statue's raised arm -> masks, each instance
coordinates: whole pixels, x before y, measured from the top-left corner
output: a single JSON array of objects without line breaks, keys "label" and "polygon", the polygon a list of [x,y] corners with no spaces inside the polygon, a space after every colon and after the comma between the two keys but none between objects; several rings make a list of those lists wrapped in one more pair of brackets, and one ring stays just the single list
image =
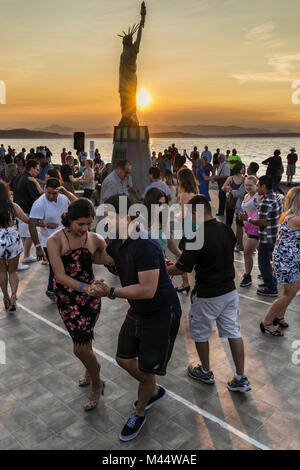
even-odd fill
[{"label": "statue's raised arm", "polygon": [[141,21],[139,25],[137,36],[137,38],[135,42],[135,44],[137,48],[138,51],[139,49],[142,36],[142,29],[144,28],[146,15],[146,8],[145,3],[143,0],[141,7]]},{"label": "statue's raised arm", "polygon": [[[119,89],[121,104],[122,118],[118,126],[138,126],[139,124],[136,113],[137,73],[136,75],[137,68],[136,63],[142,35],[142,31],[145,25],[146,9],[145,2],[142,2],[141,9],[141,20],[139,24],[135,25],[131,29],[129,28],[128,33],[123,31],[123,35],[118,35],[123,38],[123,51],[120,58],[119,81]],[[133,36],[137,31],[137,37],[135,42],[133,42]]]}]

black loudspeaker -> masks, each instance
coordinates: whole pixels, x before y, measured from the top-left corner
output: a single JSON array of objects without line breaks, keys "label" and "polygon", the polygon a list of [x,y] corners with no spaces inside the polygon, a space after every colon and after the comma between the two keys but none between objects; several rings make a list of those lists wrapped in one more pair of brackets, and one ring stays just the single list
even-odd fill
[{"label": "black loudspeaker", "polygon": [[85,143],[85,133],[83,132],[75,132],[74,135],[74,149],[80,151],[84,151]]}]

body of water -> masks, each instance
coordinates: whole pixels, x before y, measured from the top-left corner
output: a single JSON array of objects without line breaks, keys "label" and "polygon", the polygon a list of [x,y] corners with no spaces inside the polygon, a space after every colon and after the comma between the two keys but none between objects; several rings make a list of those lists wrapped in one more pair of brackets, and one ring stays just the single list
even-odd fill
[{"label": "body of water", "polygon": [[[204,149],[204,145],[208,145],[210,152],[215,153],[216,149],[220,147],[221,153],[225,154],[227,149],[231,150],[235,148],[245,164],[248,165],[251,161],[255,161],[259,164],[268,157],[272,156],[275,149],[280,149],[283,163],[286,171],[287,162],[286,158],[293,146],[300,156],[300,138],[200,138],[180,138],[172,140],[168,138],[161,139],[155,138],[151,138],[150,145],[151,151],[161,152],[174,142],[180,153],[186,149],[189,155],[195,145],[201,153]],[[60,139],[4,139],[0,140],[0,145],[2,142],[7,150],[8,144],[18,152],[25,146],[27,154],[31,148],[44,145],[49,147],[53,154],[52,158],[54,163],[61,163],[60,155],[64,147],[68,150],[73,151],[73,138],[62,138]],[[106,163],[111,161],[113,146],[112,138],[105,139],[91,139],[86,140],[86,149],[88,152],[89,146],[89,141],[94,140],[95,144],[95,148],[99,149],[102,158]],[[300,182],[300,159],[299,159],[295,176],[294,181]],[[266,167],[261,164],[259,175],[264,174]],[[283,175],[282,181],[286,181],[286,175]]]}]

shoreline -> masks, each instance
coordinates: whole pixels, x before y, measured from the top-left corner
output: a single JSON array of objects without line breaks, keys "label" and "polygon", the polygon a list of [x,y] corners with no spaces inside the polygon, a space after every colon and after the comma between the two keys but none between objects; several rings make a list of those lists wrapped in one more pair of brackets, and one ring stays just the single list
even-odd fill
[{"label": "shoreline", "polygon": [[[228,135],[224,134],[210,135],[170,133],[150,133],[150,138],[161,139],[191,139],[189,140],[198,139],[227,139],[248,139],[252,138],[259,139],[259,138],[263,139],[270,138],[274,139],[289,138],[300,138],[300,134],[260,134],[256,135],[252,134],[236,134]],[[18,135],[6,134],[2,135],[0,131],[0,138],[6,140],[10,139],[15,140],[26,140],[57,139],[73,139],[73,135],[61,135],[63,134],[55,135],[36,135],[32,136],[27,134],[25,135]],[[85,137],[87,139],[113,139],[113,134],[86,134]]]}]

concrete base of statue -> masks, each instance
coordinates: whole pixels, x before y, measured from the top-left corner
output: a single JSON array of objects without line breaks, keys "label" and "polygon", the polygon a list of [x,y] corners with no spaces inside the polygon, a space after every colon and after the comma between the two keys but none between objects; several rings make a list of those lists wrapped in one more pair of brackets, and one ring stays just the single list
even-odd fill
[{"label": "concrete base of statue", "polygon": [[125,127],[115,126],[114,131],[114,145],[112,159],[112,165],[114,169],[117,160],[128,160],[132,166],[132,174],[133,186],[135,189],[139,189],[141,197],[147,185],[150,185],[148,176],[151,165],[151,159],[149,143],[149,132],[147,126]]}]

